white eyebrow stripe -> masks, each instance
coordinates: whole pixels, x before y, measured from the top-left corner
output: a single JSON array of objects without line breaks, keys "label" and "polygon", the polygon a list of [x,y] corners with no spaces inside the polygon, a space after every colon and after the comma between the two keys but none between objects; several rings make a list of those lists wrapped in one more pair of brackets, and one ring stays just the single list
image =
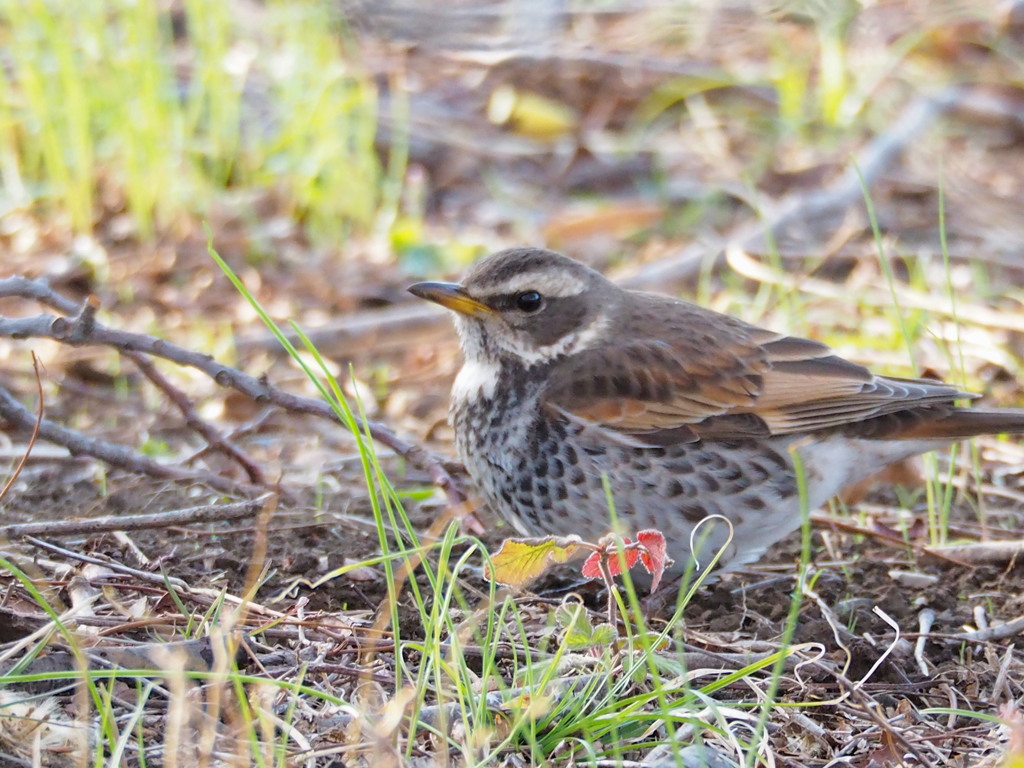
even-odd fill
[{"label": "white eyebrow stripe", "polygon": [[504,294],[513,294],[529,290],[536,290],[544,297],[561,298],[579,295],[583,292],[585,285],[583,281],[573,275],[560,271],[556,273],[526,272],[514,276],[500,286],[500,290],[487,292],[483,297]]}]

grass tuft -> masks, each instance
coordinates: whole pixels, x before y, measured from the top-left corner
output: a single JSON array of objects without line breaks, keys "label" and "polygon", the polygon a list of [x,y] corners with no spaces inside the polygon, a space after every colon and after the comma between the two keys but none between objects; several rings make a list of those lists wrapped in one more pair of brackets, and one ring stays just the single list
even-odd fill
[{"label": "grass tuft", "polygon": [[194,216],[208,217],[212,204],[270,195],[318,241],[335,240],[354,230],[367,231],[377,212],[381,172],[375,151],[376,93],[371,81],[355,66],[342,43],[345,26],[332,5],[322,0],[270,1],[239,15],[231,4],[189,0],[171,10],[156,0],[116,0],[100,5],[32,0],[0,3],[0,38],[10,61],[0,72],[0,181],[6,193],[3,208],[27,208],[65,223],[75,233],[92,233],[105,214],[128,213],[141,239],[190,226]]}]

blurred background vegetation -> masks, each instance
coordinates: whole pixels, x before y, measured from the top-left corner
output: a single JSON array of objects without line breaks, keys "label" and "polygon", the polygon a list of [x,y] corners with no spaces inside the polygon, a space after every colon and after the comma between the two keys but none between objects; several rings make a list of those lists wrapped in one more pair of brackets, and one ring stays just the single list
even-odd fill
[{"label": "blurred background vegetation", "polygon": [[5,2],[2,18],[5,56],[2,126],[4,208],[29,210],[77,234],[98,233],[109,214],[126,214],[118,232],[144,241],[188,229],[188,221],[208,216],[217,203],[235,207],[241,216],[254,193],[271,196],[315,238],[338,237],[352,228],[365,230],[379,209],[380,166],[375,155],[376,92],[347,36],[339,9],[320,2],[220,3],[139,1],[141,2]]},{"label": "blurred background vegetation", "polygon": [[[441,243],[455,249],[457,263],[500,238],[549,241],[586,251],[603,237],[656,248],[667,240],[721,235],[748,206],[756,211],[794,189],[827,183],[869,137],[884,132],[910,100],[952,84],[986,85],[1018,111],[1015,121],[927,126],[914,138],[912,158],[889,174],[893,194],[919,198],[943,184],[979,209],[978,191],[1006,206],[1018,190],[992,177],[1001,167],[974,168],[974,158],[1006,152],[1018,127],[1024,19],[1020,3],[987,1],[873,2],[592,1],[427,4],[400,0],[382,2],[138,0],[79,2],[4,0],[0,7],[3,62],[0,107],[0,213],[19,250],[30,250],[42,235],[56,247],[78,236],[140,245],[194,236],[207,221],[217,236],[229,222],[243,234],[236,246],[252,257],[273,257],[284,242],[352,255],[370,251],[410,256],[414,272],[446,265],[429,260]],[[994,242],[1004,252],[1019,248],[1018,227],[997,212],[972,210],[967,215],[1010,226],[1012,241]]]}]

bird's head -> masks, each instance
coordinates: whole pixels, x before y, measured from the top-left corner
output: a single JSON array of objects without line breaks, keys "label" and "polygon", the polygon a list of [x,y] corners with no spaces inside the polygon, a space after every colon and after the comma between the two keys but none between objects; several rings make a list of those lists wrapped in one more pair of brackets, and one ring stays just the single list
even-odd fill
[{"label": "bird's head", "polygon": [[453,311],[463,351],[467,360],[484,363],[514,362],[530,368],[583,350],[594,344],[606,330],[610,315],[623,292],[599,273],[561,254],[537,248],[517,248],[497,252],[476,263],[461,283],[425,282],[414,284],[409,289],[414,295],[437,303]]}]

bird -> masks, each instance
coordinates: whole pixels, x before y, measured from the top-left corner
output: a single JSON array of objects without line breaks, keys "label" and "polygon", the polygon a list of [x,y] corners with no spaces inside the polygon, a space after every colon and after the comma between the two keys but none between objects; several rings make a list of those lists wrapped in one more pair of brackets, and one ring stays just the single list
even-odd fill
[{"label": "bird", "polygon": [[885,377],[840,356],[822,342],[772,331],[671,296],[624,289],[581,262],[540,247],[519,247],[496,252],[474,263],[461,283],[423,281],[410,286],[409,292],[452,311],[464,360],[452,386],[449,414],[458,453],[484,501],[524,537],[577,535],[593,543],[611,531],[627,536],[651,528],[663,533],[675,573],[719,556],[715,573],[720,575],[758,560],[770,546],[800,527],[806,510],[815,510],[840,491],[899,461],[979,434],[1024,433],[1024,409],[965,407],[957,403],[978,397],[935,379]]}]

